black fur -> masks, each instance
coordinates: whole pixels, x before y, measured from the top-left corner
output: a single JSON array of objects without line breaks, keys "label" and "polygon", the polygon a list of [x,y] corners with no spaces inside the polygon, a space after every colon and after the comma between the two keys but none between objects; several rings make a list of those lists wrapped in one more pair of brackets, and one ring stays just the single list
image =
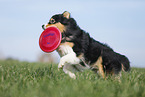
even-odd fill
[{"label": "black fur", "polygon": [[[65,42],[73,42],[74,44],[73,49],[77,56],[81,55],[79,54],[84,54],[84,57],[86,62],[90,62],[90,64],[95,63],[98,59],[101,55],[103,63],[102,61],[102,63],[105,71],[108,73],[115,72],[113,73],[118,74],[122,69],[123,67],[124,71],[129,71],[130,69],[130,63],[127,57],[118,53],[114,52],[112,48],[111,48],[107,45],[99,42],[90,37],[90,35],[79,27],[74,19],[70,17],[71,18],[66,18],[62,15],[64,14],[57,14],[59,15],[55,15],[52,17],[55,21],[55,23],[59,22],[65,26],[66,27],[66,31],[62,33],[63,38],[62,43]],[[51,24],[50,22],[49,24]]]}]

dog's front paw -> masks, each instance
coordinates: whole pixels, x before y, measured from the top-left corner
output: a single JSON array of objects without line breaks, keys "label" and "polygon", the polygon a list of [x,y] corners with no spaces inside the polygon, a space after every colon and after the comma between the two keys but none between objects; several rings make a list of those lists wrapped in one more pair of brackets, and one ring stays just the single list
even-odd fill
[{"label": "dog's front paw", "polygon": [[59,64],[58,67],[58,69],[62,69],[64,65],[63,64]]},{"label": "dog's front paw", "polygon": [[66,62],[65,56],[64,58],[63,56],[60,60],[59,64],[58,65],[58,69],[62,69],[64,65]]}]

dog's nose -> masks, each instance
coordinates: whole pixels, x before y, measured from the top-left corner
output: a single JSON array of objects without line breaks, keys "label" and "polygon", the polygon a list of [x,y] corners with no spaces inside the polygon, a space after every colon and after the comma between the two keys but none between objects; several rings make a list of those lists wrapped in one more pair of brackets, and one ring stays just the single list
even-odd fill
[{"label": "dog's nose", "polygon": [[42,29],[45,30],[44,26],[46,25],[42,25]]}]

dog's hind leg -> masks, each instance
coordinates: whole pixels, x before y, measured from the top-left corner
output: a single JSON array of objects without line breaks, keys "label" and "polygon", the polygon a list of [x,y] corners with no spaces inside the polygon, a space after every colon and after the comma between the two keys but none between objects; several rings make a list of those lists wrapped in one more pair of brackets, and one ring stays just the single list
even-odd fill
[{"label": "dog's hind leg", "polygon": [[99,68],[99,72],[104,79],[105,77],[104,69],[102,64],[99,64],[98,67]]},{"label": "dog's hind leg", "polygon": [[104,78],[105,78],[104,65],[103,67],[102,61],[102,57],[100,56],[96,62],[92,65],[94,67],[98,67],[99,70],[99,74]]}]

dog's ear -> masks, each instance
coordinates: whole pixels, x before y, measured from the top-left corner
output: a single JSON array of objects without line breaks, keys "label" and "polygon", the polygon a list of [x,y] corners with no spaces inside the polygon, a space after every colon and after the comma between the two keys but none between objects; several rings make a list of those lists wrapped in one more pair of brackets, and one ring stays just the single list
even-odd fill
[{"label": "dog's ear", "polygon": [[66,10],[63,14],[63,16],[67,18],[68,20],[70,17],[70,13],[67,11]]}]

